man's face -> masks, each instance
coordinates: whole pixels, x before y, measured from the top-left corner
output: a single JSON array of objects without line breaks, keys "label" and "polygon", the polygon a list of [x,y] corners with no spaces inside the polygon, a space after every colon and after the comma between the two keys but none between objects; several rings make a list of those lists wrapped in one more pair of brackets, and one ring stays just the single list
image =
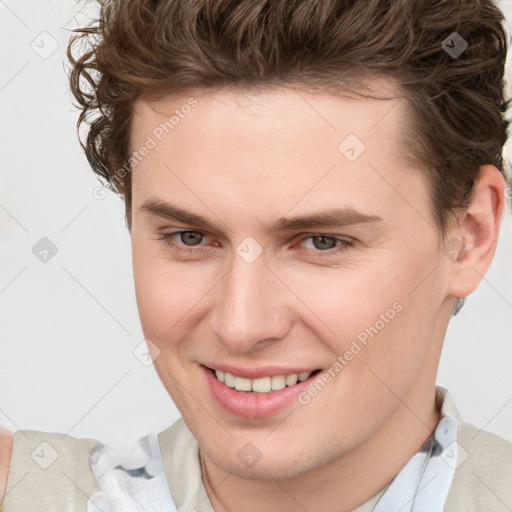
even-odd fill
[{"label": "man's face", "polygon": [[[132,171],[132,224],[133,264],[137,299],[144,335],[152,342],[155,369],[204,452],[217,465],[242,476],[266,478],[292,476],[320,466],[364,444],[402,416],[420,423],[422,400],[431,401],[440,349],[453,303],[446,290],[447,260],[440,248],[425,177],[407,164],[400,140],[407,122],[403,102],[358,99],[284,90],[270,90],[264,93],[215,92],[195,97],[172,98],[151,105],[140,100],[136,105],[133,129],[133,148],[151,147]],[[158,202],[207,219],[208,226],[159,214]],[[237,387],[263,390],[288,384],[285,389],[259,392],[239,391],[219,382],[210,368],[223,370],[235,376]],[[331,223],[291,223],[291,219],[321,216],[329,210],[334,217]],[[321,370],[294,384],[294,374]],[[172,128],[161,129],[173,114]]]}]

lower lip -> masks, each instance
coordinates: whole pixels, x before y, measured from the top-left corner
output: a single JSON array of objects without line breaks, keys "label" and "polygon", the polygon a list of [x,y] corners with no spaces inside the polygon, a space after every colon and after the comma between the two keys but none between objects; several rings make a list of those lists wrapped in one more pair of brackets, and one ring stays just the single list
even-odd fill
[{"label": "lower lip", "polygon": [[270,392],[264,394],[260,394],[238,391],[223,384],[213,375],[212,371],[201,365],[201,369],[206,377],[209,388],[211,392],[217,401],[225,410],[238,416],[242,416],[251,419],[268,417],[275,414],[298,401],[298,395],[310,386],[315,379],[321,372],[316,373],[307,379],[292,386],[286,387],[280,390]]}]

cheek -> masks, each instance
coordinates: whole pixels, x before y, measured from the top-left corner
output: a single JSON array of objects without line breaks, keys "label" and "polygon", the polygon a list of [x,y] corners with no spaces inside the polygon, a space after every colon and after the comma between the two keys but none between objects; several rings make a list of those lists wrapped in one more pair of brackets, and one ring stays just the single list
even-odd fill
[{"label": "cheek", "polygon": [[174,262],[164,257],[159,249],[148,243],[133,244],[133,268],[136,298],[142,327],[146,337],[152,340],[155,344],[168,347],[171,341],[178,339],[182,340],[187,338],[203,306],[207,294],[216,280],[212,281],[211,276],[211,269],[198,270],[197,266]]},{"label": "cheek", "polygon": [[190,333],[190,315],[194,314],[193,305],[198,302],[197,294],[201,292],[196,285],[197,281],[191,275],[189,280],[182,270],[176,271],[177,266],[164,259],[148,244],[141,243],[133,245],[133,270],[137,303],[141,325],[145,338],[150,340],[158,349],[157,356],[153,362],[156,371],[175,404],[182,410],[187,408],[187,400],[181,393],[182,387],[179,383],[187,382],[187,368],[182,367],[183,360],[187,360],[186,353],[189,345]]},{"label": "cheek", "polygon": [[[340,340],[340,350],[347,341],[355,338],[367,328],[378,322],[379,331],[395,319],[399,305],[394,308],[393,305],[403,300],[402,286],[392,266],[387,265],[384,258],[374,264],[346,266],[338,269],[326,268],[319,270],[310,269],[302,274],[298,273],[292,278],[290,287],[302,298],[306,307],[312,314],[303,315],[303,319],[309,317],[317,326],[314,331],[318,331],[318,325],[325,325],[325,339]],[[381,315],[385,316],[386,323],[382,325]]]},{"label": "cheek", "polygon": [[391,381],[401,379],[405,373],[413,373],[423,362],[430,338],[430,330],[436,319],[439,298],[438,293],[439,283],[436,271],[422,283],[423,276],[433,269],[424,262],[409,256],[401,261],[394,255],[380,255],[373,264],[336,270],[325,269],[310,276],[295,276],[293,288],[299,297],[304,297],[309,312],[301,317],[303,321],[307,318],[311,318],[309,326],[333,351],[333,364],[337,355],[344,356],[351,378],[360,379],[371,367]]}]

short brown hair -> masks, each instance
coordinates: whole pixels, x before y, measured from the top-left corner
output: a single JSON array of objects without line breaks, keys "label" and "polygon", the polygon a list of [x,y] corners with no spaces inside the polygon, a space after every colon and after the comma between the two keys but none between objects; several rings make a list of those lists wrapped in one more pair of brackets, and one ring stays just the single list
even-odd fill
[{"label": "short brown hair", "polygon": [[[404,130],[408,155],[426,171],[430,185],[433,213],[441,233],[445,235],[449,215],[467,205],[481,164],[493,164],[504,174],[502,154],[507,137],[507,128],[504,75],[507,41],[502,12],[489,0],[100,0],[100,17],[87,27],[76,29],[68,44],[68,58],[72,66],[69,77],[71,90],[81,110],[77,125],[90,124],[86,142],[81,142],[93,171],[125,199],[127,226],[131,226],[131,172],[123,172],[121,181],[117,170],[125,169],[131,153],[130,134],[133,105],[137,98],[161,99],[170,94],[226,88],[286,86],[332,90],[364,90],[363,85],[376,78],[390,79],[407,100],[411,126]],[[86,50],[75,59],[72,48],[78,42],[86,43]],[[460,43],[461,55],[451,55],[447,49],[455,47],[455,42]]]}]

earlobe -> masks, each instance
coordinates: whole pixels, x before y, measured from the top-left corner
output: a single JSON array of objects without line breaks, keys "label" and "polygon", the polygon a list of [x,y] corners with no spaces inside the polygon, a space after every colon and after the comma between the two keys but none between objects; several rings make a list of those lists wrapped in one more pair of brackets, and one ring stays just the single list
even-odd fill
[{"label": "earlobe", "polygon": [[491,263],[496,249],[501,221],[505,204],[505,195],[506,183],[503,176],[496,167],[489,165],[481,166],[480,171],[471,200],[465,212],[460,216],[457,226],[453,228],[445,248],[445,254],[450,254],[449,259],[451,261],[450,294],[456,297],[465,297],[474,291],[481,282]]}]

